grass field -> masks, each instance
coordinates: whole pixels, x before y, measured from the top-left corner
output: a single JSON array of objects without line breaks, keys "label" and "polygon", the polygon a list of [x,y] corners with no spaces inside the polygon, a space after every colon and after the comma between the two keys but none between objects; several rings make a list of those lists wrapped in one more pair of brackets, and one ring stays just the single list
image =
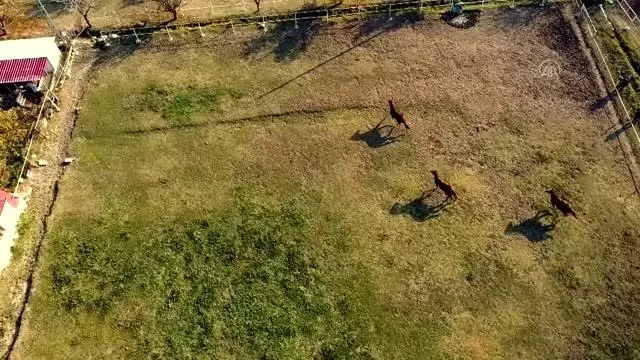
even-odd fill
[{"label": "grass field", "polygon": [[[606,140],[610,123],[605,114],[589,112],[589,105],[599,96],[575,37],[556,10],[531,8],[483,13],[476,28],[458,31],[434,19],[385,31],[376,21],[336,25],[330,33],[280,37],[242,40],[229,34],[175,49],[144,48],[98,64],[84,101],[74,138],[75,162],[63,177],[32,299],[14,359],[529,359],[635,358],[639,353],[640,260],[637,255],[640,224],[638,203],[616,142]],[[370,130],[384,118],[390,97],[412,122],[410,131],[392,130],[398,141],[384,145],[380,134]],[[557,188],[577,208],[579,219],[560,219],[553,229],[551,217],[535,215],[550,208],[544,189]],[[460,200],[441,208],[442,195],[434,191],[422,204],[414,200],[432,187],[431,169],[436,169],[456,187]],[[560,66],[559,77],[540,77],[539,65],[549,58]]]}]

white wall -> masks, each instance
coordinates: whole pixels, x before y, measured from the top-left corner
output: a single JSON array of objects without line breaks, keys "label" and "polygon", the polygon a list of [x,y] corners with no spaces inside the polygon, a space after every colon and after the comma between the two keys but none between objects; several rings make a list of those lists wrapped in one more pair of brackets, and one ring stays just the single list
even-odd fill
[{"label": "white wall", "polygon": [[17,228],[20,216],[26,207],[26,200],[20,197],[17,208],[13,208],[10,204],[5,204],[5,206],[0,217],[1,226],[4,230],[0,236],[0,271],[9,265],[12,256],[11,249],[18,235]]},{"label": "white wall", "polygon": [[0,60],[6,60],[21,59],[46,57],[48,59],[54,70],[56,70],[60,62],[61,53],[55,42],[55,37],[46,37],[44,38],[22,39],[0,41]]}]

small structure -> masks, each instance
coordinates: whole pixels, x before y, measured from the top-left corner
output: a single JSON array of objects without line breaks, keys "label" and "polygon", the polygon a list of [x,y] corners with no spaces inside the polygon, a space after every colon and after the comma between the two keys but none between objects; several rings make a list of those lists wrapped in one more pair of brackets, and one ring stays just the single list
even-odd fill
[{"label": "small structure", "polygon": [[11,257],[11,249],[18,234],[17,227],[20,216],[26,207],[26,200],[20,196],[8,192],[0,189],[0,271],[6,267],[10,263]]},{"label": "small structure", "polygon": [[0,94],[11,94],[20,105],[24,105],[24,97],[37,94],[49,85],[60,63],[61,53],[53,36],[44,38],[24,39],[0,41]]}]

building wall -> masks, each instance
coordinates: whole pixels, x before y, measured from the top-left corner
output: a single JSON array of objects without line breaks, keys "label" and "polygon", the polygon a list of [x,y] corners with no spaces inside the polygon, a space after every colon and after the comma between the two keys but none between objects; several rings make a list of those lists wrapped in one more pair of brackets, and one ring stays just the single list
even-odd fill
[{"label": "building wall", "polygon": [[54,71],[57,69],[61,59],[61,53],[55,42],[55,37],[46,37],[44,38],[22,39],[0,41],[0,60],[24,59],[29,58],[37,58],[46,57],[51,65]]},{"label": "building wall", "polygon": [[18,235],[18,223],[21,215],[24,211],[26,207],[26,201],[22,198],[20,198],[17,208],[14,208],[7,204],[5,206],[0,217],[0,224],[3,230],[0,235],[0,271],[10,264],[12,254],[11,250]]}]

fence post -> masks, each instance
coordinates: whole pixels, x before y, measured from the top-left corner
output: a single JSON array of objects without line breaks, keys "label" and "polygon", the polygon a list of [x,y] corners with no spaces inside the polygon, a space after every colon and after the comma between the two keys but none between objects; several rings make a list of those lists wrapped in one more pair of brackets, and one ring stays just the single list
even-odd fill
[{"label": "fence post", "polygon": [[391,4],[389,4],[388,11],[388,17],[390,21],[391,19]]},{"label": "fence post", "polygon": [[134,28],[132,28],[134,35],[136,39],[136,43],[139,44],[141,43],[141,41],[136,32]]},{"label": "fence post", "polygon": [[295,12],[294,15],[294,25],[295,29],[298,29],[299,27],[297,21],[297,12]]},{"label": "fence post", "polygon": [[235,28],[233,22],[233,20],[230,20],[231,25],[233,34],[235,34]]},{"label": "fence post", "polygon": [[329,19],[329,11],[327,8],[326,13],[326,22],[328,25]]},{"label": "fence post", "polygon": [[168,28],[168,25],[166,25],[165,28],[167,33],[169,37],[169,40],[172,41],[173,39]]}]

